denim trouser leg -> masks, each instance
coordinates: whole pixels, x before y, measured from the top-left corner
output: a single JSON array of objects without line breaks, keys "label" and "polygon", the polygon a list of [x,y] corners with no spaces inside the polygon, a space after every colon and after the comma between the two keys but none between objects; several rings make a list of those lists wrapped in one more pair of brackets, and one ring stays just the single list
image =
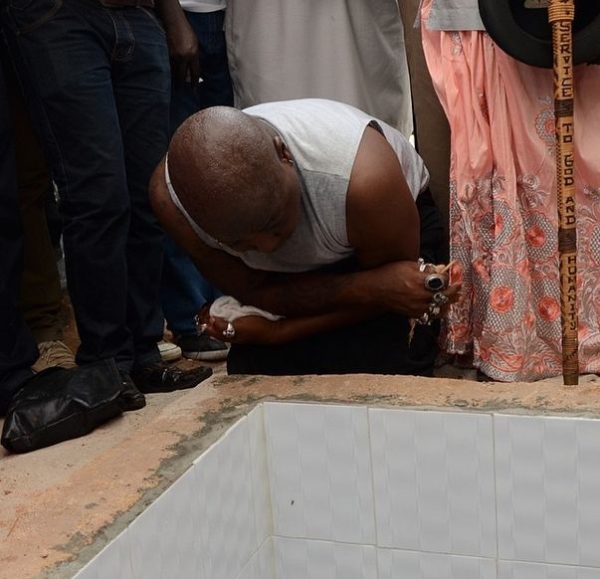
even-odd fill
[{"label": "denim trouser leg", "polygon": [[[130,202],[130,223],[127,244],[128,289],[127,324],[134,337],[135,364],[143,366],[161,360],[156,344],[163,336],[163,313],[160,307],[160,284],[162,269],[164,234],[149,204],[148,187],[151,174],[167,150],[169,131],[169,112],[171,78],[168,53],[164,31],[151,13],[141,8],[137,11],[146,17],[132,29],[135,35],[135,58],[113,63],[113,86],[120,121]],[[144,30],[150,24],[151,34]]]},{"label": "denim trouser leg", "polygon": [[[79,364],[113,357],[121,369],[130,370],[136,356],[145,362],[159,359],[155,343],[162,333],[160,307],[157,299],[162,255],[162,239],[147,200],[147,184],[151,172],[166,148],[168,135],[166,121],[169,98],[168,58],[164,34],[153,15],[142,8],[107,9],[95,0],[39,0],[34,4],[21,0],[13,0],[7,15],[17,69],[28,89],[33,115],[41,129],[55,180],[59,188],[68,283],[81,339],[77,360]],[[30,7],[21,11],[16,8],[21,1]]]},{"label": "denim trouser leg", "polygon": [[[22,265],[22,232],[18,209],[13,138],[13,134],[9,126],[8,103],[4,83],[3,68],[0,62],[0,290],[0,416],[4,413],[13,394],[25,380],[32,375],[30,368],[37,358],[37,350],[34,340],[26,327],[17,307]],[[4,49],[0,37],[0,50]]]},{"label": "denim trouser leg", "polygon": [[[204,108],[218,105],[233,106],[233,90],[228,66],[225,36],[223,31],[224,11],[206,13],[185,12],[187,17],[198,38],[202,54],[202,82],[197,87],[173,85],[171,105],[171,128],[173,133],[187,117]],[[211,301],[220,295],[218,291],[206,281],[190,259],[171,239],[165,241],[165,260],[161,293],[163,309],[169,327],[175,334],[182,335],[190,334],[196,331],[194,317],[198,311],[207,301]]]}]

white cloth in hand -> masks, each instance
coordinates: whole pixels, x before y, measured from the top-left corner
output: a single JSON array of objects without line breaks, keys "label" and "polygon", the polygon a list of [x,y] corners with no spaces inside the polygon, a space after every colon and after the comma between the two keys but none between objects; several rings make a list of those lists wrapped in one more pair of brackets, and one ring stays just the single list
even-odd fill
[{"label": "white cloth in hand", "polygon": [[210,316],[224,319],[230,323],[241,317],[250,316],[259,316],[267,319],[271,321],[276,321],[282,318],[283,316],[276,315],[253,306],[244,306],[232,296],[222,296],[213,302],[210,308]]}]

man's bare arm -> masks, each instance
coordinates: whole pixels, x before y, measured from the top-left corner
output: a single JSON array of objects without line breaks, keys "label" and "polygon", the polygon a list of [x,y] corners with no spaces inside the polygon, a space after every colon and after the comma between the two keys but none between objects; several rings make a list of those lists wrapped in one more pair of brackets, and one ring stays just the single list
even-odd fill
[{"label": "man's bare arm", "polygon": [[421,315],[427,308],[431,295],[423,286],[424,275],[419,272],[415,262],[393,262],[371,269],[349,274],[305,273],[288,275],[254,270],[248,267],[240,260],[223,252],[206,246],[197,236],[169,196],[164,179],[164,165],[162,162],[155,171],[150,184],[150,195],[153,208],[164,228],[175,241],[188,252],[206,278],[226,293],[234,296],[243,303],[257,306],[268,311],[289,317],[309,316],[341,310],[366,309],[397,311],[413,317]]}]

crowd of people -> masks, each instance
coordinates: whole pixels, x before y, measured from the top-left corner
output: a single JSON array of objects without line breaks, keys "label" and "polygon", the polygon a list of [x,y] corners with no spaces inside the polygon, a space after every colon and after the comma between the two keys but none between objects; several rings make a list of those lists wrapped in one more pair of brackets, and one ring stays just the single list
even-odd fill
[{"label": "crowd of people", "polygon": [[[431,195],[427,168],[398,126],[406,130],[410,119],[399,122],[393,109],[383,119],[332,99],[299,96],[236,110],[225,35],[225,2],[220,0],[76,0],[41,0],[31,4],[16,0],[1,8],[0,118],[1,258],[0,413],[6,413],[17,393],[48,382],[48,368],[70,369],[54,375],[57,389],[79,369],[109,361],[120,381],[122,410],[135,410],[145,406],[145,393],[194,387],[208,375],[205,367],[183,369],[172,362],[182,355],[195,360],[227,359],[229,373],[258,374],[346,373],[351,372],[431,374],[437,350],[438,320],[459,295],[460,284],[449,285],[447,269],[437,265],[444,260],[444,222]],[[67,286],[80,341],[76,354],[64,343],[61,281],[56,261],[64,254]],[[170,329],[171,341],[164,341],[164,328]]]},{"label": "crowd of people", "polygon": [[[2,195],[3,201],[2,278],[3,327],[0,366],[0,408],[5,411],[14,393],[48,367],[84,365],[107,359],[113,359],[128,393],[135,392],[133,407],[143,406],[144,396],[136,390],[173,389],[196,385],[205,374],[196,370],[182,370],[163,361],[160,351],[165,319],[161,305],[161,293],[168,324],[188,357],[223,357],[227,351],[224,343],[196,333],[194,317],[212,290],[165,236],[151,210],[148,195],[149,176],[166,151],[171,133],[186,116],[213,104],[231,105],[233,100],[223,33],[223,6],[218,2],[197,2],[194,9],[184,12],[177,1],[115,2],[49,0],[21,6],[13,2],[2,9]],[[68,287],[81,343],[74,357],[62,340],[60,284],[52,240],[48,230],[46,206],[53,193],[52,182],[56,187]]]},{"label": "crowd of people", "polygon": [[[181,356],[203,361],[227,359],[228,373],[285,374],[370,372],[431,375],[440,344],[444,359],[475,367],[486,379],[532,380],[560,374],[561,349],[553,125],[551,54],[547,18],[536,3],[515,14],[509,2],[490,0],[387,0],[380,2],[281,2],[276,12],[266,0],[122,0],[12,0],[0,6],[0,265],[0,414],[7,412],[21,392],[57,388],[84,372],[112,373],[122,411],[143,408],[146,393],[194,387],[211,373],[205,366],[172,364]],[[575,124],[582,127],[575,145],[581,261],[580,372],[600,370],[600,328],[596,312],[598,161],[587,152],[597,150],[595,96],[600,80],[597,34],[600,10],[587,4],[575,17]],[[64,255],[67,287],[80,341],[76,354],[64,343],[63,283],[56,262]],[[500,20],[487,30],[482,16],[491,8]],[[413,133],[417,150],[406,139]]]}]

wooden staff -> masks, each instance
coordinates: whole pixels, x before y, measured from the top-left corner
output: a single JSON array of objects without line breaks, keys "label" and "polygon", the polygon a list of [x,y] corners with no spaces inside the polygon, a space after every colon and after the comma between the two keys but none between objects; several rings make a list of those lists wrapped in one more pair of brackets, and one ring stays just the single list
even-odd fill
[{"label": "wooden staff", "polygon": [[578,345],[577,265],[576,197],[574,164],[574,116],[573,43],[572,24],[574,19],[575,5],[574,0],[549,0],[548,12],[553,31],[554,80],[555,100],[557,187],[557,194],[559,223],[558,240],[560,265],[562,352],[563,379],[565,385],[577,385],[579,376]]}]

